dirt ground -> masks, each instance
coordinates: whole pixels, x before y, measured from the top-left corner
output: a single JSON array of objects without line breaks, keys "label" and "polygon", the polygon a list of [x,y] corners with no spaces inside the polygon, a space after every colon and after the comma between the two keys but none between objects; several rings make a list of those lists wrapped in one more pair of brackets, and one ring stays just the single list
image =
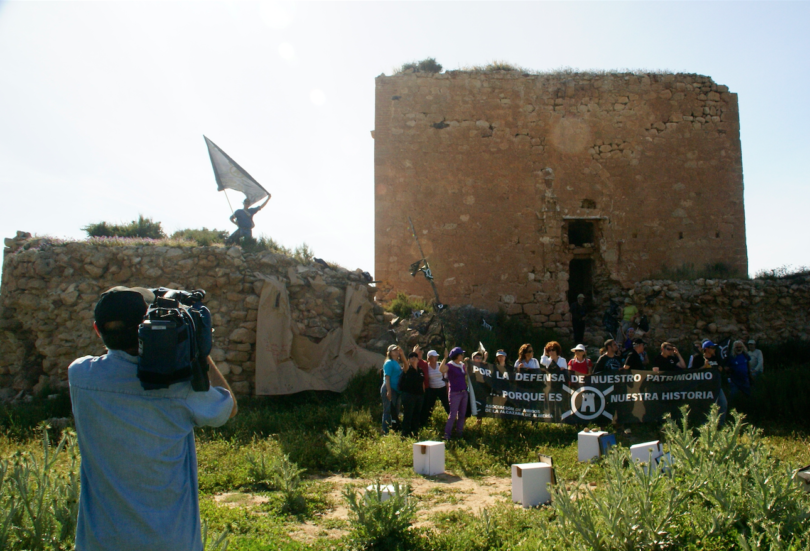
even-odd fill
[{"label": "dirt ground", "polygon": [[[488,477],[475,480],[456,476],[451,473],[444,474],[428,478],[416,477],[407,481],[411,488],[412,495],[418,500],[419,506],[415,526],[431,526],[430,518],[437,513],[465,509],[477,514],[499,502],[509,502],[511,498],[511,479],[504,477]],[[346,486],[359,489],[369,486],[377,481],[357,478],[350,478],[338,475],[310,478],[326,486],[330,508],[318,515],[318,521],[307,521],[299,525],[296,531],[290,534],[294,539],[304,542],[312,542],[320,537],[339,538],[347,533],[349,512],[342,494],[343,490]],[[215,501],[234,507],[250,507],[266,502],[267,498],[259,495],[237,492],[230,492],[216,496]],[[383,477],[380,482],[385,485],[390,482]]]}]

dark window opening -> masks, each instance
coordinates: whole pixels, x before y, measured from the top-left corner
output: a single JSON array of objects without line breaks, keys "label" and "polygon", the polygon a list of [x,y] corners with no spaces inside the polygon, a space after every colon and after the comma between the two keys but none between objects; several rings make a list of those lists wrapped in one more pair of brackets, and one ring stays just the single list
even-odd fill
[{"label": "dark window opening", "polygon": [[582,246],[587,243],[594,243],[594,227],[593,223],[581,220],[570,221],[568,228],[568,238],[569,244],[576,246]]},{"label": "dark window opening", "polygon": [[569,303],[576,301],[578,295],[583,294],[587,297],[592,296],[593,288],[593,261],[590,259],[572,259],[569,265],[569,284],[568,297]]},{"label": "dark window opening", "polygon": [[581,204],[581,208],[586,209],[596,209],[596,202],[592,200],[588,199],[583,199]]},{"label": "dark window opening", "polygon": [[716,238],[720,238],[720,233],[718,232],[716,232],[715,236]]},{"label": "dark window opening", "polygon": [[632,234],[633,239],[634,238],[638,238],[638,233],[634,232]]},{"label": "dark window opening", "polygon": [[683,232],[679,232],[678,237],[678,239],[683,239]]}]

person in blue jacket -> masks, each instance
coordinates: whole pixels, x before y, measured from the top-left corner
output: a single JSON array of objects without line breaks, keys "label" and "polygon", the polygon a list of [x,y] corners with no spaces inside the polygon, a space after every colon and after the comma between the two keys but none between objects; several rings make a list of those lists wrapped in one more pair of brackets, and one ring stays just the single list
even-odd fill
[{"label": "person in blue jacket", "polygon": [[749,365],[750,357],[743,342],[738,340],[733,343],[731,352],[726,369],[729,376],[730,390],[730,396],[733,397],[739,392],[750,395],[751,376]]}]

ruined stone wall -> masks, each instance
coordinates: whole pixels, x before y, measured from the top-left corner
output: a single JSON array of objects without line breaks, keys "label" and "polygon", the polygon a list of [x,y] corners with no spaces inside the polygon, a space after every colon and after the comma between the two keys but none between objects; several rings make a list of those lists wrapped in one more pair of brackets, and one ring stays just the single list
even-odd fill
[{"label": "ruined stone wall", "polygon": [[[288,257],[270,252],[247,254],[238,247],[173,247],[149,245],[116,245],[87,242],[61,242],[45,239],[32,239],[22,232],[17,239],[6,239],[0,295],[0,387],[29,390],[36,385],[58,387],[66,381],[68,365],[79,356],[104,354],[104,346],[92,329],[94,306],[102,292],[116,285],[192,289],[201,288],[207,291],[206,304],[213,314],[214,348],[211,355],[238,394],[251,394],[254,385],[256,322],[263,279],[257,275],[275,276],[285,281],[289,290],[293,321],[298,324],[298,332],[317,341],[333,329],[342,326],[346,285],[366,285],[360,270],[350,272],[340,267],[326,268],[315,263],[301,264]],[[365,328],[358,341],[361,346],[374,346],[374,325],[383,321],[382,309],[376,305],[364,321]]]},{"label": "ruined stone wall", "polygon": [[[535,324],[566,330],[571,327],[568,310],[569,264],[573,259],[592,259],[594,292],[611,285],[628,287],[665,267],[722,263],[747,274],[741,150],[737,96],[705,76],[681,74],[584,74],[530,75],[517,72],[487,73],[452,71],[440,74],[416,73],[376,78],[375,161],[375,278],[386,281],[381,298],[389,298],[397,291],[429,297],[432,291],[422,277],[411,278],[407,267],[420,257],[406,218],[410,215],[433,271],[442,301],[528,315]],[[594,225],[594,242],[577,246],[568,241],[568,226],[578,220]]]},{"label": "ruined stone wall", "polygon": [[[597,303],[587,317],[584,341],[593,357],[606,340],[617,336],[608,333],[603,324],[604,314],[608,310],[610,301],[624,306],[627,299],[633,302],[642,314],[648,317],[650,329],[643,337],[655,354],[663,341],[674,342],[685,356],[691,351],[693,342],[708,338],[718,343],[728,338],[745,342],[752,338],[763,344],[778,344],[796,340],[810,341],[810,276],[795,276],[779,280],[745,280],[641,281],[626,289],[614,288]],[[453,307],[448,312],[440,315],[429,313],[413,319],[394,319],[390,326],[397,336],[397,341],[408,346],[419,344],[424,348],[437,348],[444,345],[443,325],[454,325],[452,317],[463,318],[460,323],[480,327],[482,319],[494,320],[487,311]],[[514,360],[518,350],[507,350],[508,357]],[[546,343],[533,342],[536,351]],[[563,355],[570,360],[571,354],[566,348]]]},{"label": "ruined stone wall", "polygon": [[760,342],[780,343],[795,339],[810,340],[810,276],[796,276],[778,280],[716,280],[700,279],[693,281],[639,281],[627,289],[615,289],[605,295],[589,315],[585,338],[588,344],[599,346],[609,337],[602,324],[603,314],[608,308],[609,299],[623,306],[629,298],[650,321],[650,334],[644,337],[654,345],[666,341],[675,342],[682,347],[697,339],[708,338],[714,340],[729,338],[747,340],[751,337]]}]

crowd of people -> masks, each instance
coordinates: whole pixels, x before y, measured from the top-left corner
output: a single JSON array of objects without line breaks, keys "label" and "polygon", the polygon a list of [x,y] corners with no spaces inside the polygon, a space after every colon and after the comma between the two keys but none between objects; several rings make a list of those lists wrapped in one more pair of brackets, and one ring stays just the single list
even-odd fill
[{"label": "crowd of people", "polygon": [[[477,410],[475,401],[469,399],[471,382],[469,378],[474,366],[483,367],[489,357],[487,351],[477,351],[467,358],[460,346],[445,352],[440,362],[438,351],[430,350],[423,360],[423,351],[417,344],[408,355],[397,345],[390,345],[382,371],[383,379],[381,394],[383,408],[382,433],[387,434],[392,428],[407,436],[413,436],[428,422],[438,400],[448,416],[444,431],[444,439],[462,435],[467,417],[474,416],[481,422],[483,412]],[[764,359],[753,338],[746,344],[739,340],[732,343],[726,356],[719,352],[718,345],[710,340],[695,341],[692,353],[686,359],[674,344],[664,341],[660,346],[660,352],[652,358],[644,339],[635,336],[634,328],[628,325],[625,329],[626,340],[621,344],[614,339],[606,340],[595,361],[588,357],[588,349],[581,343],[571,349],[572,357],[568,361],[563,355],[562,345],[555,341],[547,342],[540,357],[536,358],[531,344],[523,344],[513,365],[516,372],[539,370],[565,370],[582,375],[589,375],[622,370],[650,370],[656,373],[708,368],[716,368],[727,379],[731,397],[739,393],[749,395],[753,382],[764,372]],[[495,368],[502,370],[507,366],[507,352],[498,349]],[[727,409],[727,399],[721,389],[717,401],[723,415]]]}]

